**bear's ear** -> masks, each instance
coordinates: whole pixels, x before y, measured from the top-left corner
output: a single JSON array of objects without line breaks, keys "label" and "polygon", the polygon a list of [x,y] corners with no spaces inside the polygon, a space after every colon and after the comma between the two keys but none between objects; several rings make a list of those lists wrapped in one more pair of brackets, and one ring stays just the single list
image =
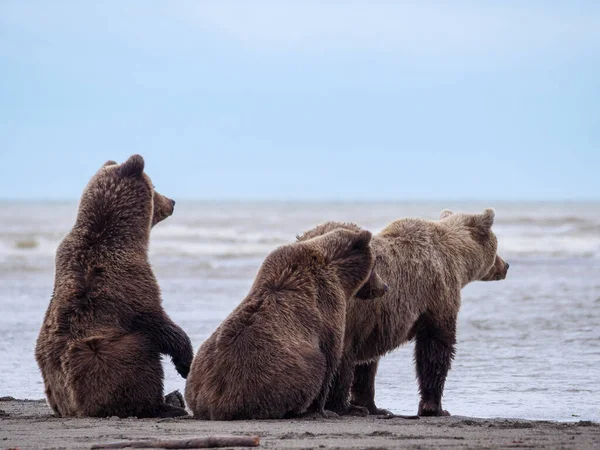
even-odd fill
[{"label": "bear's ear", "polygon": [[483,227],[487,228],[491,228],[494,222],[495,216],[495,212],[493,209],[489,208],[485,209],[483,214],[479,216],[479,222]]},{"label": "bear's ear", "polygon": [[442,220],[452,215],[454,213],[450,210],[448,209],[444,209],[440,214],[439,220]]},{"label": "bear's ear", "polygon": [[372,236],[371,232],[366,230],[361,230],[360,232],[354,233],[352,247],[354,249],[360,250],[365,249],[369,246]]},{"label": "bear's ear", "polygon": [[132,176],[139,177],[141,176],[144,170],[145,163],[143,157],[137,154],[131,156],[120,168],[121,173],[124,177],[128,177]]}]

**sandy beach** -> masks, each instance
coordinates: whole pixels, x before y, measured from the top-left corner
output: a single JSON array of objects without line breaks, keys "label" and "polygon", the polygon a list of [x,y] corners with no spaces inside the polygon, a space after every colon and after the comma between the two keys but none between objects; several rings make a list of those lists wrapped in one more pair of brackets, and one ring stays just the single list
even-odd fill
[{"label": "sandy beach", "polygon": [[600,423],[587,421],[571,422],[532,421],[516,419],[480,419],[456,416],[445,418],[423,418],[416,420],[367,418],[311,419],[276,421],[247,421],[219,422],[197,421],[191,418],[171,419],[63,419],[54,417],[44,400],[37,401],[2,398],[0,402],[0,448],[45,448],[88,449],[94,444],[147,439],[179,439],[220,435],[260,435],[260,448],[331,448],[346,449],[385,448],[459,448],[464,449],[487,448],[524,448],[591,449],[600,447]]}]

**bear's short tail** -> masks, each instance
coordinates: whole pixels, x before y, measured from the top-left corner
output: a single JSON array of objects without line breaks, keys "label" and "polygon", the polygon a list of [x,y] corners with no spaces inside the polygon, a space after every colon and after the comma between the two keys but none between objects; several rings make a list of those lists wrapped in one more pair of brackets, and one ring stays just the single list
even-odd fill
[{"label": "bear's short tail", "polygon": [[76,414],[80,416],[94,416],[101,417],[112,416],[127,417],[131,416],[144,417],[158,416],[164,403],[162,392],[163,373],[159,355],[154,352],[144,336],[137,334],[127,334],[114,337],[95,336],[72,342],[69,347],[63,364],[67,379],[67,384]]},{"label": "bear's short tail", "polygon": [[111,368],[106,363],[110,364],[111,360],[110,355],[110,345],[104,337],[96,336],[82,340],[79,340],[71,343],[67,351],[67,364],[66,371],[71,375],[70,381],[75,383],[84,382],[91,377],[98,375],[102,375]]}]

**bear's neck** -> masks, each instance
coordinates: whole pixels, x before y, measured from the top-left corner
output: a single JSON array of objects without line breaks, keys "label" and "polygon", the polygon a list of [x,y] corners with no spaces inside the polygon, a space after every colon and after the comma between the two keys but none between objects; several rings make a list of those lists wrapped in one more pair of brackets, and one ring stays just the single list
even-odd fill
[{"label": "bear's neck", "polygon": [[448,264],[458,264],[457,271],[460,277],[461,288],[465,286],[469,283],[478,279],[484,262],[484,256],[480,245],[474,241],[469,230],[458,228],[454,230],[451,230],[452,238],[448,240],[444,243],[446,248],[445,253],[449,258]]},{"label": "bear's neck", "polygon": [[88,246],[96,246],[100,245],[106,248],[133,248],[144,251],[148,250],[151,219],[138,211],[117,211],[113,209],[92,209],[84,207],[80,209],[73,231],[87,241]]}]

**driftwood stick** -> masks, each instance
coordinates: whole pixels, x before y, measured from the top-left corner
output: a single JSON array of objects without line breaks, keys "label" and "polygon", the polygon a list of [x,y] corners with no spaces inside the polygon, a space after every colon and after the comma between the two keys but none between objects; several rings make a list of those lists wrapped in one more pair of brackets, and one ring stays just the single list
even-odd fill
[{"label": "driftwood stick", "polygon": [[258,447],[260,440],[259,436],[213,436],[211,437],[195,438],[176,440],[159,440],[131,441],[92,445],[91,449],[112,449],[135,448],[151,448],[174,449],[190,449],[209,448],[232,447]]},{"label": "driftwood stick", "polygon": [[379,416],[376,418],[381,419],[388,419],[399,418],[409,420],[418,420],[421,418],[417,415],[404,415],[388,414],[386,415]]}]

